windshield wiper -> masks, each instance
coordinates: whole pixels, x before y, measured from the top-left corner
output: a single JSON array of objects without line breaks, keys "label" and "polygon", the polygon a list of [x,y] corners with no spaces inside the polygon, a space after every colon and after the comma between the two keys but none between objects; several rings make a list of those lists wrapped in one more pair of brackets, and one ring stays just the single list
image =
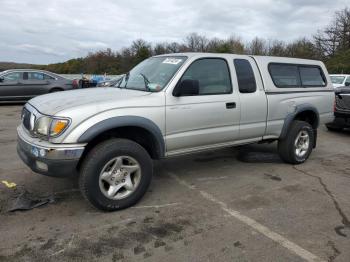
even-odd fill
[{"label": "windshield wiper", "polygon": [[[128,81],[129,79],[130,71],[126,73],[121,80],[118,85],[118,88],[122,89],[122,88],[126,88],[127,86]],[[125,79],[125,83],[124,87],[121,86],[121,85],[123,81],[123,79]]]},{"label": "windshield wiper", "polygon": [[150,82],[146,76],[142,73],[139,74],[143,77],[145,85],[146,92],[147,91],[151,92],[150,87],[149,89],[149,84]]}]

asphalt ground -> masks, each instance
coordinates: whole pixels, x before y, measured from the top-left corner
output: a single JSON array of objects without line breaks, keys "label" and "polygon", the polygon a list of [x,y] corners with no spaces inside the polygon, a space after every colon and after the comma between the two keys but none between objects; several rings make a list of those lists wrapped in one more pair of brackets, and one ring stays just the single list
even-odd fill
[{"label": "asphalt ground", "polygon": [[[33,173],[21,162],[16,152],[16,127],[20,122],[21,105],[1,105],[0,110],[0,261],[222,261],[350,261],[350,131],[330,132],[322,126],[319,131],[318,145],[307,162],[297,166],[285,164],[278,157],[275,143],[231,148],[174,158],[155,162],[154,178],[148,192],[136,206],[121,211],[109,213],[98,211],[83,199],[77,187],[77,179],[64,179],[47,177]],[[35,198],[50,198],[54,202],[26,211],[7,212],[23,192]],[[13,182],[17,187],[9,188],[1,181]]]}]

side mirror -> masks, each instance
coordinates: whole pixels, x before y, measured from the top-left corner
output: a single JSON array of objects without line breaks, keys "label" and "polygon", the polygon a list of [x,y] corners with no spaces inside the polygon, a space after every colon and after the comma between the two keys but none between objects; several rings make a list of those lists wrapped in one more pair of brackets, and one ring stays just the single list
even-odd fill
[{"label": "side mirror", "polygon": [[3,82],[4,80],[4,78],[2,77],[0,77],[0,82]]},{"label": "side mirror", "polygon": [[187,80],[182,80],[181,82],[177,84],[173,91],[173,95],[176,97],[185,96],[191,96],[198,95],[199,93],[199,81],[197,80],[185,79]]},{"label": "side mirror", "polygon": [[345,86],[350,86],[350,82],[345,82]]}]

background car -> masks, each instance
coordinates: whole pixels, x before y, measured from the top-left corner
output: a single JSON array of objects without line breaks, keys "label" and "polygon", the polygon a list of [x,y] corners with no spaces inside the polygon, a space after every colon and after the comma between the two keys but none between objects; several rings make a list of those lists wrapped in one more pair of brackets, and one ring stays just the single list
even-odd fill
[{"label": "background car", "polygon": [[123,77],[121,77],[113,79],[100,82],[97,85],[97,87],[110,87],[118,85],[121,82],[122,78]]},{"label": "background car", "polygon": [[0,102],[20,102],[28,100],[33,97],[44,94],[54,92],[68,90],[78,88],[78,80],[70,80],[56,74],[47,71],[39,70],[17,69],[12,70],[7,70],[0,73]]},{"label": "background car", "polygon": [[334,74],[330,75],[331,80],[334,88],[346,86],[350,86],[350,75],[346,74]]},{"label": "background car", "polygon": [[336,96],[336,101],[334,111],[335,118],[333,122],[326,125],[329,131],[339,131],[345,128],[350,128],[350,87],[339,87],[341,88],[336,88],[335,92]]}]

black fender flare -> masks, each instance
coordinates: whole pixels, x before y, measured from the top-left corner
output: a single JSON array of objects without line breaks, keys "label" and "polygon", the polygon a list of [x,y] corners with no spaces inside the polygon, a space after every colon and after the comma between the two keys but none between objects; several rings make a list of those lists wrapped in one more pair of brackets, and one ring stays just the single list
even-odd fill
[{"label": "black fender flare", "polygon": [[104,132],[120,127],[137,127],[142,128],[146,130],[151,133],[155,140],[155,144],[156,154],[159,158],[165,157],[165,142],[161,131],[157,125],[152,121],[146,118],[137,116],[119,116],[103,120],[95,124],[86,130],[78,139],[78,143],[88,143],[98,136]]},{"label": "black fender flare", "polygon": [[319,113],[317,109],[317,108],[310,104],[299,104],[301,105],[297,105],[296,108],[294,112],[287,115],[284,122],[280,136],[280,139],[284,139],[285,138],[287,134],[291,124],[297,115],[305,111],[311,111],[315,113],[316,117],[316,121],[314,130],[316,130],[319,125]]}]

